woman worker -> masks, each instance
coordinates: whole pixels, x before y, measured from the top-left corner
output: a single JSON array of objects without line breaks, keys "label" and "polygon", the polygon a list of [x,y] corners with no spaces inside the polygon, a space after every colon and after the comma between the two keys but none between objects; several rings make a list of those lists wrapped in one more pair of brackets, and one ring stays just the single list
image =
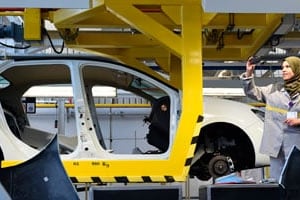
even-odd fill
[{"label": "woman worker", "polygon": [[283,60],[281,67],[282,67],[282,76],[283,82],[268,85],[260,87],[255,85],[254,77],[253,73],[256,65],[251,62],[252,58],[249,59],[246,64],[246,72],[241,75],[240,77],[246,96],[258,101],[266,104],[265,120],[264,125],[264,130],[260,148],[260,152],[269,156],[270,158],[270,178],[274,179],[278,181],[283,167],[291,149],[294,145],[298,148],[300,148],[300,120],[299,116],[300,112],[300,58],[293,56],[289,56]]}]

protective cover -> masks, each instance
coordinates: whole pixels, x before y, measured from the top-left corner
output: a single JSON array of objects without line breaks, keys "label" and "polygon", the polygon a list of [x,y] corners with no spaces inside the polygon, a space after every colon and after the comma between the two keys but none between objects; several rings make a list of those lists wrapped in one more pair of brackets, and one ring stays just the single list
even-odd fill
[{"label": "protective cover", "polygon": [[285,197],[284,199],[293,200],[299,200],[300,198],[300,151],[295,145],[291,150],[290,152],[287,160],[282,171],[279,182],[280,186],[282,187],[284,191]]},{"label": "protective cover", "polygon": [[20,164],[15,166],[0,169],[0,180],[6,190],[12,199],[17,200],[59,200],[75,200],[79,199],[77,194],[72,183],[67,175],[65,170],[60,159],[58,148],[57,135],[55,135],[51,141],[41,152],[31,159]]}]

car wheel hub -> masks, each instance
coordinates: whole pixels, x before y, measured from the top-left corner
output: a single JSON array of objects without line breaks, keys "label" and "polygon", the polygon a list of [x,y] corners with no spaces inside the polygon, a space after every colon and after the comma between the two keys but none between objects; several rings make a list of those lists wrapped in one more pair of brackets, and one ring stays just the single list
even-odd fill
[{"label": "car wheel hub", "polygon": [[230,172],[230,169],[228,164],[228,160],[226,156],[216,156],[212,158],[209,163],[209,171],[211,175],[215,178],[226,175],[227,174]]}]

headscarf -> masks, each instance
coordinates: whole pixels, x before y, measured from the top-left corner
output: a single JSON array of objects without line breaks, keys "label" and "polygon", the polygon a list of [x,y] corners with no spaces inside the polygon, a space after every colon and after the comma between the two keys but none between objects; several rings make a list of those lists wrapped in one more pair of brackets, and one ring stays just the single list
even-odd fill
[{"label": "headscarf", "polygon": [[294,72],[294,76],[293,77],[289,79],[284,81],[284,87],[289,94],[291,98],[292,97],[298,93],[300,93],[300,58],[295,56],[290,56],[286,58],[285,57],[284,61],[287,61],[289,65],[289,66],[292,70]]}]

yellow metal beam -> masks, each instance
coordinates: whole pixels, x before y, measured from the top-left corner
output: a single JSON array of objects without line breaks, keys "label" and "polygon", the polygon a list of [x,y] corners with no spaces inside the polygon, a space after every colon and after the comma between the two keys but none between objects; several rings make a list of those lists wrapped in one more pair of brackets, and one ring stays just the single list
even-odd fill
[{"label": "yellow metal beam", "polygon": [[162,5],[161,8],[164,13],[173,21],[176,25],[181,26],[181,14],[180,16],[181,11],[181,7],[178,5],[175,6],[169,5],[170,6]]},{"label": "yellow metal beam", "polygon": [[172,86],[173,84],[176,88],[181,89],[182,89],[182,66],[181,59],[171,54],[170,56],[169,65],[171,66],[170,69],[170,74],[169,72],[170,78],[170,82]]},{"label": "yellow metal beam", "polygon": [[[93,5],[91,9],[70,9],[72,10],[61,9],[53,12],[52,20],[58,28],[119,28],[136,29],[141,32],[140,36],[127,34],[122,35],[118,33],[87,32],[81,30],[76,41],[68,42],[68,47],[75,48],[88,49],[94,52],[104,53],[110,51],[105,48],[135,48],[139,46],[160,45],[168,51],[169,55],[173,54],[180,58],[181,54],[181,48],[178,44],[180,39],[180,32],[182,28],[181,15],[181,5],[192,3],[188,0],[183,1],[175,0],[160,1],[146,0],[128,0],[120,2],[115,0],[99,0],[93,1]],[[260,45],[264,44],[281,22],[282,14],[248,13],[204,13],[201,17],[203,26],[202,31],[210,31],[214,29],[225,31],[224,38],[224,46],[221,50],[229,52],[216,54],[216,59],[207,53],[203,53],[203,59],[224,60],[228,59],[227,55],[231,58],[239,60],[246,58],[257,51],[261,47]],[[254,34],[244,35],[242,39],[238,38],[234,34],[238,29],[242,30],[254,30]],[[204,38],[203,49],[210,48],[217,48],[216,44],[212,43]],[[273,23],[274,26],[270,28],[271,19],[276,19],[276,23]],[[231,27],[235,29],[233,33],[226,29]],[[173,33],[174,30],[179,30],[178,34]],[[161,57],[156,60],[163,60]],[[216,52],[212,50],[208,52]],[[261,33],[262,35],[256,34]]]},{"label": "yellow metal beam", "polygon": [[161,46],[158,46],[154,47],[150,47],[150,48],[145,47],[141,48],[137,47],[135,48],[125,49],[122,54],[122,55],[139,58],[146,58],[144,59],[151,58],[157,58],[161,59],[165,58],[169,58],[169,52]]},{"label": "yellow metal beam", "polygon": [[92,18],[97,17],[98,19],[98,24],[101,22],[103,25],[103,20],[107,20],[108,25],[109,24],[114,24],[114,18],[115,19],[117,20],[117,24],[118,23],[122,22],[116,18],[117,17],[113,18],[113,17],[110,13],[106,12],[106,8],[103,2],[96,5],[93,5],[94,7],[90,9],[60,9],[52,12],[50,20],[55,24],[56,28],[77,28],[81,25],[79,24],[85,24],[83,25],[87,26],[86,22],[87,23],[91,25],[89,20]]},{"label": "yellow metal beam", "polygon": [[169,56],[167,57],[157,57],[156,56],[155,61],[158,65],[164,72],[169,73],[170,71],[171,66],[170,65],[170,58]]},{"label": "yellow metal beam", "polygon": [[2,11],[4,12],[0,12],[0,16],[24,16],[24,12],[22,11]]},{"label": "yellow metal beam", "polygon": [[83,48],[91,48],[89,47],[98,48],[107,48],[111,47],[118,48],[127,48],[140,47],[138,46],[145,47],[151,47],[161,45],[156,41],[152,40],[144,35],[139,33],[132,33],[128,32],[120,33],[101,33],[94,31],[95,32],[85,31],[81,31],[76,39],[75,43],[67,43],[69,47],[74,47],[72,46]]},{"label": "yellow metal beam", "polygon": [[[95,107],[98,108],[147,108],[151,107],[151,104],[146,104],[147,103],[143,104],[95,104]],[[38,108],[57,108],[57,104],[51,103],[39,103],[35,106]],[[63,106],[65,106],[65,108],[74,108],[74,104],[67,103]]]},{"label": "yellow metal beam", "polygon": [[[78,35],[75,42],[66,42],[71,49],[72,47],[79,48],[77,47],[84,48],[128,48],[145,47],[152,48],[155,46],[159,46],[161,45],[158,41],[152,40],[144,35],[139,33],[128,33],[130,32],[122,33],[104,33],[85,31],[81,31]],[[251,43],[256,39],[250,34],[246,34],[239,39],[238,33],[224,33],[224,43],[229,46],[236,48],[247,47],[251,46]],[[206,47],[211,47],[209,46],[215,47],[215,43],[212,43],[205,38],[203,45]]]},{"label": "yellow metal beam", "polygon": [[[150,17],[139,10],[131,4],[128,4],[128,2],[122,1],[122,3],[118,1],[112,0],[107,0],[106,3],[108,10],[117,16],[123,21],[140,31],[144,34],[151,39],[156,39],[165,46],[170,49],[170,51],[176,55],[180,56],[181,54],[180,37],[162,25],[158,23]],[[135,0],[134,3],[138,3]]]},{"label": "yellow metal beam", "polygon": [[[156,1],[150,0],[127,0],[122,2],[114,0],[92,0],[90,9],[70,9],[42,10],[38,8],[27,8],[22,12],[18,10],[14,11],[0,12],[1,16],[24,16],[24,38],[27,40],[40,40],[42,20],[46,19],[52,21],[59,30],[83,28],[105,28],[136,29],[143,32],[140,36],[127,34],[111,33],[109,34],[97,31],[93,32],[88,32],[80,30],[77,38],[73,41],[67,41],[69,48],[87,49],[88,51],[95,48],[92,52],[97,52],[102,53],[102,48],[136,48],[137,46],[160,45],[167,49],[169,54],[173,54],[179,57],[182,55],[180,44],[180,32],[182,28],[181,14],[181,4],[192,4],[194,1],[186,0],[160,0]],[[223,55],[230,55],[231,49],[236,49],[231,57],[240,60],[245,58],[256,52],[271,36],[281,22],[283,14],[255,13],[202,13],[202,31],[210,31],[214,29],[222,30],[227,32],[224,37],[224,47],[221,51],[229,51]],[[236,29],[253,29],[255,34],[245,36],[241,39],[237,39],[230,35],[229,27]],[[203,48],[214,48],[214,44],[204,38]],[[227,61],[227,57],[221,57],[222,54],[216,54],[216,60],[222,59]],[[207,52],[203,56],[203,60],[212,59],[213,55],[206,57]],[[235,53],[239,51],[240,57]],[[299,13],[295,16],[299,19]],[[172,33],[177,30],[177,34]],[[157,60],[163,60],[161,57]]]},{"label": "yellow metal beam", "polygon": [[24,39],[27,40],[41,40],[41,12],[39,8],[26,8],[24,12]]}]

